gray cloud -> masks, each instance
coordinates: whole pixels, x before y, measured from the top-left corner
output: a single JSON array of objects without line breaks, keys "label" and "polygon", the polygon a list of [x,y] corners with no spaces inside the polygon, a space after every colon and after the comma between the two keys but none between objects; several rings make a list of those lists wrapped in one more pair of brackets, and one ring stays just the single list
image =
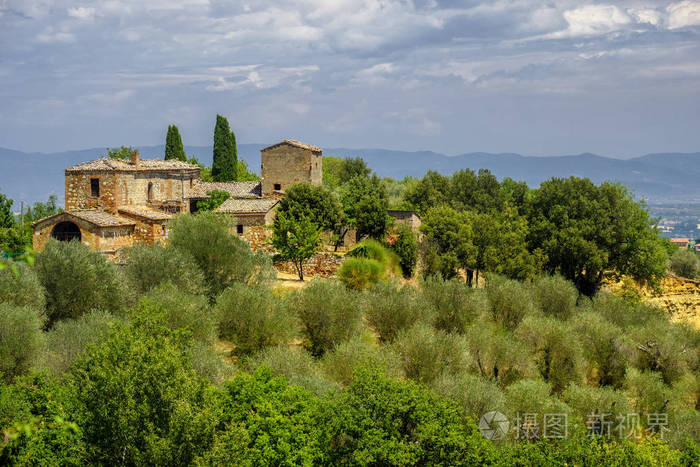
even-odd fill
[{"label": "gray cloud", "polygon": [[49,151],[78,147],[158,143],[169,123],[178,123],[188,145],[209,143],[214,114],[227,114],[241,141],[268,142],[290,136],[322,145],[375,146],[455,152],[484,150],[547,154],[592,151],[610,155],[663,151],[697,151],[700,144],[697,109],[700,99],[700,2],[532,0],[460,1],[454,0],[290,0],[243,2],[236,0],[97,0],[0,0],[0,146]]}]

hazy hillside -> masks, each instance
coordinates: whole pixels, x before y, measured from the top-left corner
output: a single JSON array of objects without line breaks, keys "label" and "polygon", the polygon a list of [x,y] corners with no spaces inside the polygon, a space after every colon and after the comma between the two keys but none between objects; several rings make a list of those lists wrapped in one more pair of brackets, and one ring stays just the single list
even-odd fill
[{"label": "hazy hillside", "polygon": [[[532,186],[552,177],[564,177],[572,175],[590,178],[594,181],[615,180],[631,186],[639,196],[654,202],[700,202],[700,153],[688,154],[652,154],[625,160],[603,157],[591,154],[545,157],[528,157],[516,154],[469,153],[456,156],[449,156],[428,151],[412,152],[372,149],[324,148],[324,154],[345,157],[356,156],[363,157],[371,168],[381,176],[400,178],[407,176],[419,177],[431,169],[446,174],[465,168],[487,168],[500,178],[507,177],[525,181]],[[17,209],[21,200],[31,203],[55,194],[63,199],[63,170],[71,165],[100,157],[107,151],[103,148],[97,148],[48,154],[23,152],[0,148],[0,191],[15,199]],[[239,156],[247,162],[250,168],[259,173],[259,151],[265,144],[243,144],[239,146]],[[211,147],[185,146],[186,152],[207,164],[211,164]],[[163,157],[163,146],[137,147],[145,158]]]}]

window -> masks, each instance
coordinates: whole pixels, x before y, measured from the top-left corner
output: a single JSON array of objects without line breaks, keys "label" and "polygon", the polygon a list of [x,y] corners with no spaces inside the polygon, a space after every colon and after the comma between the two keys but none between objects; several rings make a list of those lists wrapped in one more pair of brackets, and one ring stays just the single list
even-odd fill
[{"label": "window", "polygon": [[91,192],[91,196],[96,198],[99,197],[100,193],[99,178],[91,178],[90,181]]},{"label": "window", "polygon": [[237,233],[239,234],[243,234],[243,225],[239,224],[237,226]]},{"label": "window", "polygon": [[281,189],[281,184],[277,183],[276,182],[273,186],[273,189],[276,191],[280,191]]},{"label": "window", "polygon": [[147,200],[150,201],[152,200],[153,184],[154,183],[150,182],[148,183],[147,196]]}]

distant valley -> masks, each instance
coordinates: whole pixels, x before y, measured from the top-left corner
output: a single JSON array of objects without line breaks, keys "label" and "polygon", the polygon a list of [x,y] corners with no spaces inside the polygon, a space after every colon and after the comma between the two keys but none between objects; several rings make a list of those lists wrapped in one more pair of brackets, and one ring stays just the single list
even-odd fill
[{"label": "distant valley", "polygon": [[[524,181],[533,187],[552,177],[567,177],[571,175],[589,178],[597,183],[607,180],[618,181],[631,187],[638,198],[644,198],[649,203],[700,203],[700,153],[684,154],[651,154],[624,160],[587,154],[545,157],[534,157],[510,154],[469,153],[453,156],[427,151],[412,152],[377,149],[324,148],[324,154],[342,157],[362,157],[379,176],[401,179],[406,176],[420,177],[430,169],[447,175],[464,168],[476,169],[487,168],[500,179],[507,177]],[[106,153],[105,147],[52,153],[30,153],[0,148],[0,191],[15,200],[15,208],[18,209],[20,200],[30,203],[47,199],[49,195],[55,194],[63,204],[63,170],[71,165],[101,157]],[[246,161],[251,169],[259,173],[260,150],[265,144],[240,144],[239,157]],[[211,164],[211,146],[185,146],[186,153],[206,164]],[[144,158],[163,157],[163,145],[137,147]]]}]

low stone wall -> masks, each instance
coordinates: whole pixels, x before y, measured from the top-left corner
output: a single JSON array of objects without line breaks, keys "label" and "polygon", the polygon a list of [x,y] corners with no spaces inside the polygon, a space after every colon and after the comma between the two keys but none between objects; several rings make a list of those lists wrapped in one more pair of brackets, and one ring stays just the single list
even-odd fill
[{"label": "low stone wall", "polygon": [[[329,277],[333,275],[340,268],[345,256],[332,253],[317,253],[303,264],[304,275],[312,276]],[[290,261],[279,261],[274,264],[276,271],[285,273],[298,274],[295,267]]]}]

